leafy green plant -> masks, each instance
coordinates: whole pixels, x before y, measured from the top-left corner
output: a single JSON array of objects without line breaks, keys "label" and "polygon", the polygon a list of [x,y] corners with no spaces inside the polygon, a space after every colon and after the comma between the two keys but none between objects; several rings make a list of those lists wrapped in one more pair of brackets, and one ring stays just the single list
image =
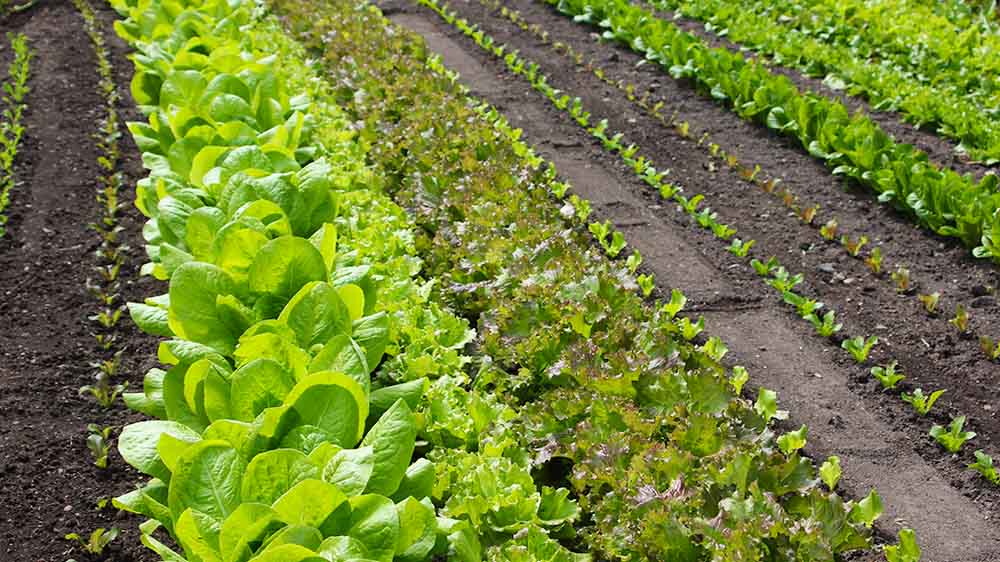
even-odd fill
[{"label": "leafy green plant", "polygon": [[860,254],[861,250],[870,240],[864,235],[860,236],[857,240],[852,240],[848,235],[843,235],[841,238],[841,243],[847,251],[852,257],[856,257]]},{"label": "leafy green plant", "polygon": [[922,294],[918,295],[918,299],[922,302],[927,313],[931,315],[936,315],[938,311],[938,304],[940,296],[940,292],[934,292],[930,294]]},{"label": "leafy green plant", "polygon": [[634,250],[632,254],[627,258],[626,262],[626,266],[630,274],[635,274],[638,268],[643,262],[643,258],[638,250]]},{"label": "leafy green plant", "polygon": [[902,294],[911,292],[911,281],[909,269],[898,266],[896,270],[891,273],[891,278],[895,285],[896,292]]},{"label": "leafy green plant", "polygon": [[983,335],[979,337],[980,348],[987,357],[992,360],[997,360],[1000,356],[1000,341],[995,341],[988,336]]},{"label": "leafy green plant", "polygon": [[836,218],[832,218],[823,225],[820,229],[821,236],[825,239],[829,241],[833,241],[837,238],[838,224]]},{"label": "leafy green plant", "polygon": [[896,545],[889,545],[884,547],[884,552],[887,562],[919,562],[922,556],[922,552],[916,541],[915,535],[913,529],[905,528],[899,532],[899,543]]},{"label": "leafy green plant", "polygon": [[923,416],[929,413],[935,402],[945,393],[944,389],[933,391],[928,395],[924,395],[921,388],[917,388],[912,394],[906,393],[902,393],[901,398],[904,402],[910,404],[917,413]]},{"label": "leafy green plant", "polygon": [[684,317],[678,321],[678,327],[680,328],[682,336],[685,340],[690,341],[699,335],[704,329],[704,318],[700,316],[696,322],[691,322],[690,318]]},{"label": "leafy green plant", "polygon": [[969,315],[967,309],[961,304],[957,304],[956,309],[955,316],[948,321],[959,331],[960,334],[967,334],[969,330]]},{"label": "leafy green plant", "polygon": [[88,448],[93,456],[95,466],[102,469],[107,468],[108,457],[110,449],[112,445],[111,438],[111,433],[114,427],[101,427],[95,424],[88,424],[87,429],[89,433],[86,442]]},{"label": "leafy green plant", "polygon": [[840,458],[837,456],[831,456],[820,466],[819,473],[821,478],[830,491],[834,491],[840,479],[842,472],[840,464]]},{"label": "leafy green plant", "polygon": [[959,416],[952,419],[947,430],[942,426],[935,424],[931,429],[929,433],[939,444],[949,452],[954,454],[959,452],[964,443],[976,436],[976,432],[966,431],[962,431],[966,420],[965,416]]},{"label": "leafy green plant", "polygon": [[4,109],[0,123],[0,238],[5,235],[8,218],[5,213],[10,204],[11,192],[15,186],[14,169],[15,158],[25,130],[22,124],[22,119],[27,106],[24,100],[29,90],[27,84],[33,52],[28,46],[26,34],[21,33],[8,33],[7,38],[15,55],[8,69],[8,78],[2,85]]},{"label": "leafy green plant", "polygon": [[774,270],[778,268],[779,264],[776,258],[772,255],[766,262],[762,262],[756,258],[751,259],[751,264],[757,274],[762,277],[769,275]]},{"label": "leafy green plant", "polygon": [[87,554],[102,555],[106,547],[117,538],[119,534],[119,529],[112,527],[109,531],[104,528],[99,528],[94,531],[85,539],[76,533],[70,533],[64,536],[65,540],[76,542]]},{"label": "leafy green plant", "polygon": [[653,274],[642,274],[637,277],[636,280],[644,297],[649,297],[655,287],[654,278]]},{"label": "leafy green plant", "polygon": [[981,450],[977,450],[974,454],[976,462],[968,465],[968,468],[977,472],[988,481],[1000,487],[1000,472],[994,465],[992,457],[986,454]]},{"label": "leafy green plant", "polygon": [[755,240],[749,240],[744,242],[738,238],[731,239],[730,245],[727,250],[738,257],[746,257],[752,247],[755,243]]},{"label": "leafy green plant", "polygon": [[876,275],[880,275],[882,271],[882,253],[880,247],[874,247],[864,261],[871,271]]},{"label": "leafy green plant", "polygon": [[80,395],[90,395],[103,409],[108,409],[127,388],[127,382],[124,384],[112,384],[110,376],[106,371],[102,370],[95,375],[95,384],[82,386],[79,390]]},{"label": "leafy green plant", "polygon": [[805,279],[801,273],[793,275],[789,274],[783,266],[779,266],[771,272],[772,278],[767,283],[782,293],[790,292]]},{"label": "leafy green plant", "polygon": [[817,334],[823,337],[829,337],[842,329],[842,324],[836,322],[835,311],[829,310],[820,318],[814,313],[806,315],[805,319],[809,321],[814,327]]},{"label": "leafy green plant", "polygon": [[668,314],[671,319],[674,319],[678,313],[682,310],[687,301],[686,296],[679,290],[675,288],[671,290],[671,296],[670,301],[662,305],[662,310]]},{"label": "leafy green plant", "polygon": [[903,374],[896,371],[897,361],[893,360],[888,364],[884,366],[878,366],[872,367],[870,372],[881,384],[883,389],[890,390],[895,389],[898,383],[906,378]]},{"label": "leafy green plant", "polygon": [[866,338],[859,336],[843,340],[841,346],[844,350],[848,351],[857,363],[864,363],[867,359],[869,354],[872,349],[878,342],[879,338],[873,335]]},{"label": "leafy green plant", "polygon": [[820,207],[818,204],[810,207],[806,207],[799,210],[798,214],[801,220],[807,225],[812,224],[818,211]]},{"label": "leafy green plant", "polygon": [[823,303],[797,294],[786,290],[783,294],[783,299],[786,303],[796,307],[797,312],[801,317],[806,318],[823,307]]}]

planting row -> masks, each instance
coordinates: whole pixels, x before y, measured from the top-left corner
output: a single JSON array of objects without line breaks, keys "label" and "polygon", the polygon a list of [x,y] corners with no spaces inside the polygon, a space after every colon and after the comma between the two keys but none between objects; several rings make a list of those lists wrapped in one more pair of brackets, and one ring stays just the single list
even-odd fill
[{"label": "planting row", "polygon": [[993,53],[998,41],[993,33],[971,26],[963,29],[949,24],[944,17],[932,15],[930,6],[892,3],[869,7],[862,2],[851,3],[778,1],[725,3],[714,0],[653,0],[651,4],[706,23],[709,30],[723,33],[728,39],[767,56],[776,63],[787,65],[824,80],[829,86],[868,98],[877,110],[901,111],[912,123],[936,125],[939,134],[959,142],[959,149],[990,165],[1000,160],[1000,124],[994,111],[1000,92],[1000,84],[992,78],[1000,61]]},{"label": "planting row", "polygon": [[[380,179],[365,169],[365,150],[323,84],[305,63],[304,53],[251,5],[209,1],[178,13],[168,3],[114,4],[126,18],[116,29],[139,50],[132,94],[150,116],[147,124],[129,124],[151,173],[139,186],[138,205],[150,219],[144,231],[151,260],[144,270],[169,281],[169,293],[128,307],[143,331],[171,338],[161,343],[158,359],[167,366],[146,374],[143,392],[124,395],[130,407],[159,419],[127,426],[118,440],[123,458],[152,478],[138,490],[116,499],[117,506],[147,516],[142,541],[166,560],[377,560],[482,559],[484,546],[493,558],[525,547],[570,556],[548,533],[559,535],[578,514],[565,489],[536,485],[528,471],[528,452],[511,439],[492,441],[486,426],[519,416],[489,393],[469,388],[468,358],[461,351],[473,334],[466,323],[429,300],[435,284],[422,281],[412,225],[402,211],[379,192]],[[162,526],[185,552],[176,554],[154,531]]]},{"label": "planting row", "polygon": [[[771,391],[763,391],[752,404],[738,396],[747,376],[742,368],[725,377],[718,363],[726,349],[715,337],[696,347],[686,342],[702,330],[691,318],[672,319],[684,303],[678,292],[671,301],[651,308],[639,299],[629,271],[640,258],[634,253],[616,267],[600,254],[620,255],[624,242],[601,223],[584,228],[590,205],[569,195],[561,208],[549,199],[568,194],[552,169],[524,164],[525,147],[509,140],[517,135],[492,110],[468,104],[460,94],[440,90],[441,82],[425,75],[424,66],[438,66],[405,32],[384,33],[385,22],[377,13],[338,2],[280,3],[292,28],[310,46],[324,50],[328,69],[341,87],[346,106],[363,126],[362,136],[384,139],[372,146],[372,158],[395,182],[391,187],[430,235],[430,266],[442,280],[444,293],[466,314],[480,318],[483,348],[493,360],[475,379],[519,400],[525,428],[517,436],[543,449],[537,468],[557,479],[563,466],[591,517],[579,530],[592,549],[611,556],[691,559],[710,554],[726,559],[767,551],[804,550],[817,560],[863,545],[862,534],[824,539],[793,525],[772,525],[822,511],[839,515],[823,524],[853,524],[854,532],[873,521],[881,507],[875,493],[859,503],[845,502],[793,478],[816,470],[800,454],[806,430],[793,431],[756,453],[768,422],[779,416]],[[838,463],[832,458],[822,467],[829,487],[837,485]],[[754,504],[753,513],[735,517],[733,509]],[[780,502],[757,503],[768,488]],[[736,483],[723,475],[735,470],[740,476]],[[780,535],[764,540],[761,528]],[[315,15],[330,10],[330,18],[317,19]],[[588,230],[600,243],[589,243]],[[649,181],[660,182],[654,169]],[[370,95],[349,95],[355,89]]]},{"label": "planting row", "polygon": [[33,54],[27,43],[25,34],[9,34],[8,39],[14,54],[8,69],[8,77],[2,84],[2,121],[0,121],[0,238],[6,234],[8,218],[6,212],[10,204],[12,192],[16,185],[14,170],[15,160],[24,130],[22,119],[26,106],[25,97],[29,90],[27,86],[31,59]]}]

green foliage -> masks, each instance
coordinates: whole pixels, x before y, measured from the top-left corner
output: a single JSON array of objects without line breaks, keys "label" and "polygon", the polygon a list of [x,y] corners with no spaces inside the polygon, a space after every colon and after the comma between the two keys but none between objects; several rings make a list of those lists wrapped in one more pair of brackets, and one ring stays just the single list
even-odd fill
[{"label": "green foliage", "polygon": [[70,533],[64,536],[65,540],[71,541],[77,543],[87,554],[99,555],[103,554],[106,547],[117,538],[119,534],[119,530],[113,527],[109,530],[103,528],[99,528],[95,530],[85,539],[77,533]]},{"label": "green foliage", "polygon": [[884,366],[876,366],[871,368],[870,372],[881,384],[884,390],[892,390],[896,388],[897,384],[906,378],[902,373],[898,373],[896,369],[898,362],[894,360]]},{"label": "green foliage", "polygon": [[901,399],[912,406],[917,413],[923,416],[929,412],[935,403],[945,391],[944,389],[933,391],[928,395],[924,395],[921,388],[917,388],[912,394],[902,392]]},{"label": "green foliage", "polygon": [[91,385],[85,385],[78,390],[81,395],[89,395],[104,409],[110,408],[117,399],[127,388],[127,382],[124,384],[111,384],[111,375],[102,369],[95,377],[95,383]]},{"label": "green foliage", "polygon": [[965,442],[975,437],[977,433],[969,431],[962,431],[964,424],[966,420],[965,416],[959,416],[952,419],[947,430],[942,426],[935,424],[931,429],[929,433],[941,446],[951,453],[958,453]]},{"label": "green foliage", "polygon": [[830,491],[834,491],[841,476],[840,460],[838,456],[830,456],[822,465],[819,470],[820,477],[826,485]]},{"label": "green foliage", "polygon": [[878,336],[869,336],[867,339],[862,336],[856,336],[853,338],[845,339],[840,346],[845,350],[848,351],[857,363],[864,363],[867,359],[869,354],[873,347],[878,343]]},{"label": "green foliage", "polygon": [[1000,472],[994,465],[992,457],[986,454],[981,450],[977,450],[975,453],[976,462],[968,465],[969,468],[977,472],[987,480],[995,485],[1000,486]]},{"label": "green foliage", "polygon": [[835,313],[833,310],[829,310],[820,318],[817,314],[813,313],[806,315],[805,319],[809,321],[814,327],[817,334],[823,337],[830,337],[835,333],[841,331],[842,324],[836,322]]},{"label": "green foliage", "polygon": [[749,240],[744,242],[738,238],[733,238],[727,250],[738,257],[746,257],[752,247],[755,243],[755,240]]},{"label": "green foliage", "polygon": [[8,69],[8,79],[2,83],[2,120],[0,124],[0,238],[5,235],[8,218],[5,213],[10,203],[11,193],[16,184],[14,173],[15,158],[25,129],[22,124],[23,115],[27,105],[24,100],[29,90],[27,83],[29,76],[31,60],[34,54],[28,45],[26,35],[22,33],[15,34],[8,32],[7,38],[15,55]]},{"label": "green foliage", "polygon": [[108,458],[109,452],[112,445],[111,434],[113,427],[101,427],[95,424],[88,424],[87,428],[89,433],[86,442],[87,446],[93,457],[95,466],[102,469],[107,468]]},{"label": "green foliage", "polygon": [[899,533],[899,544],[886,546],[884,550],[887,562],[919,562],[921,558],[922,552],[916,541],[915,534],[912,529],[904,528]]}]

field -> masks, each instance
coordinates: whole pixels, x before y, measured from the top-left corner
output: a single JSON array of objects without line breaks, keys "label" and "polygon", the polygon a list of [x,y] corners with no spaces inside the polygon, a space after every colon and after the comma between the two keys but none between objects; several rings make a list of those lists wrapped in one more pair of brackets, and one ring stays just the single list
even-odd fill
[{"label": "field", "polygon": [[1000,15],[990,3],[969,0],[224,0],[17,0],[0,3],[0,480],[0,559],[25,562],[650,561],[787,561],[1000,562],[1000,307],[1000,112]]}]

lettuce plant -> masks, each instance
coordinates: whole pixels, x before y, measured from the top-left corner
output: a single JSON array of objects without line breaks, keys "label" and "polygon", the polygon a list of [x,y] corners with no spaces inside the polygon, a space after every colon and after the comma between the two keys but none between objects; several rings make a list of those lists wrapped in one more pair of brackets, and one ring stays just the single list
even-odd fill
[{"label": "lettuce plant", "polygon": [[915,534],[912,529],[904,528],[899,533],[899,540],[898,544],[884,547],[884,552],[887,562],[919,562],[922,556],[922,552],[916,541]]},{"label": "lettuce plant", "polygon": [[948,321],[958,330],[960,334],[967,334],[969,329],[969,314],[965,307],[959,303],[956,307],[955,316]]},{"label": "lettuce plant", "polygon": [[880,247],[874,247],[864,261],[871,271],[876,275],[880,275],[882,271],[882,253]]},{"label": "lettuce plant", "polygon": [[940,296],[940,292],[935,292],[928,294],[922,294],[918,295],[918,299],[922,302],[927,313],[931,315],[936,315],[938,311],[938,304]]},{"label": "lettuce plant", "polygon": [[931,429],[929,433],[939,444],[949,452],[953,454],[958,453],[964,443],[976,436],[976,432],[967,431],[963,431],[963,427],[966,420],[965,416],[959,416],[952,419],[947,430],[942,426],[935,424]]},{"label": "lettuce plant", "polygon": [[871,373],[881,384],[884,390],[891,390],[896,388],[897,384],[906,378],[902,373],[898,373],[896,369],[898,362],[894,360],[884,366],[876,366],[871,368]]},{"label": "lettuce plant", "polygon": [[99,528],[95,530],[85,539],[77,533],[70,533],[64,536],[65,540],[74,542],[80,546],[87,554],[100,555],[104,553],[105,548],[119,536],[119,530],[113,527],[109,530],[103,528]]},{"label": "lettuce plant", "polygon": [[902,392],[901,399],[912,406],[916,412],[922,416],[926,415],[931,409],[936,401],[945,393],[944,389],[937,390],[932,392],[928,395],[924,395],[921,388],[917,388],[912,394]]},{"label": "lettuce plant", "polygon": [[93,457],[95,466],[102,469],[107,468],[108,458],[109,452],[112,445],[111,440],[111,433],[114,427],[101,427],[95,424],[88,424],[87,428],[89,433],[86,442],[87,446]]},{"label": "lettuce plant", "polygon": [[969,468],[977,472],[987,480],[995,485],[1000,486],[1000,472],[994,465],[992,457],[986,454],[981,450],[977,450],[974,455],[977,461],[968,465]]},{"label": "lettuce plant", "polygon": [[744,242],[738,238],[734,238],[727,249],[731,253],[739,257],[746,257],[752,247],[755,243],[755,240],[749,240]]},{"label": "lettuce plant", "polygon": [[837,237],[838,223],[836,218],[832,218],[823,225],[820,229],[821,236],[825,239],[829,241],[834,241]]},{"label": "lettuce plant", "polygon": [[879,338],[873,335],[866,338],[859,336],[852,338],[846,339],[842,342],[841,346],[844,350],[848,351],[857,363],[864,363],[867,359],[870,352],[877,343]]},{"label": "lettuce plant", "polygon": [[895,285],[896,291],[901,294],[909,293],[911,290],[911,278],[909,269],[899,266],[898,266],[896,270],[891,273],[891,278]]},{"label": "lettuce plant", "polygon": [[829,337],[841,330],[842,324],[836,322],[834,310],[829,310],[820,318],[817,314],[813,313],[806,315],[805,319],[809,321],[814,327],[817,334],[823,337]]},{"label": "lettuce plant", "polygon": [[842,472],[840,464],[840,458],[834,455],[829,457],[820,467],[819,472],[821,478],[830,491],[834,491],[841,476]]}]

